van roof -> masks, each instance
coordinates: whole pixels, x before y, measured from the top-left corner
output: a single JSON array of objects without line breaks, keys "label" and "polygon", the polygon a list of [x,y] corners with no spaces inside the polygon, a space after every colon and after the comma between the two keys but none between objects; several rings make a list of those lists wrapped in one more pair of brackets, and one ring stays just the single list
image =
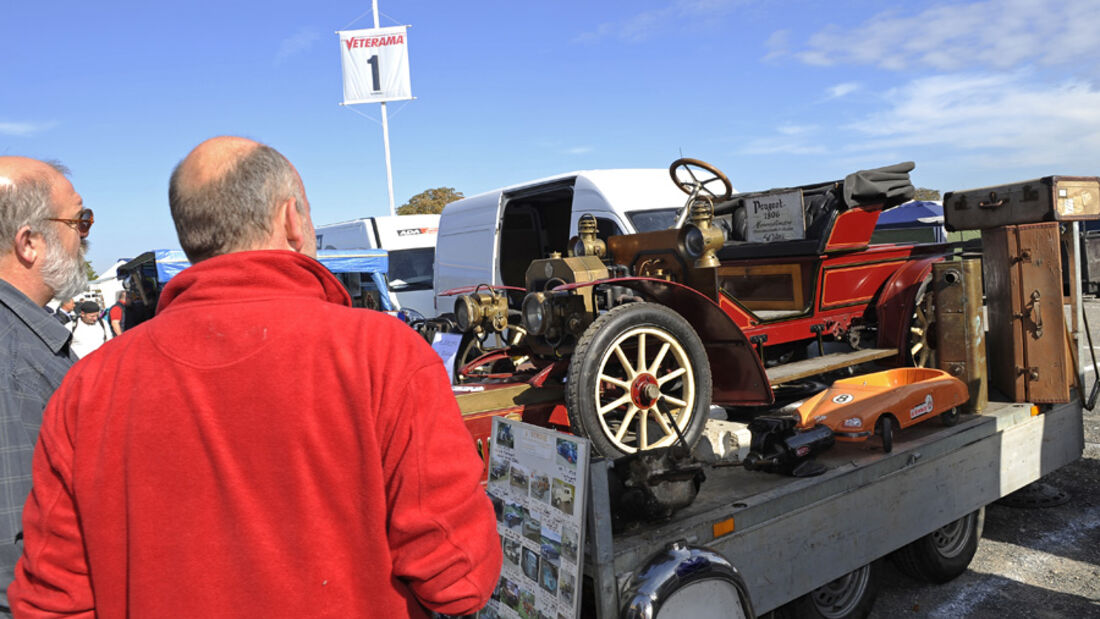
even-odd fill
[{"label": "van roof", "polygon": [[483,201],[488,197],[576,177],[576,187],[594,190],[603,195],[610,204],[632,204],[631,210],[644,210],[654,208],[681,207],[687,196],[673,183],[667,169],[651,168],[636,169],[606,169],[573,171],[508,186],[477,194],[449,204],[447,210],[463,210]]}]

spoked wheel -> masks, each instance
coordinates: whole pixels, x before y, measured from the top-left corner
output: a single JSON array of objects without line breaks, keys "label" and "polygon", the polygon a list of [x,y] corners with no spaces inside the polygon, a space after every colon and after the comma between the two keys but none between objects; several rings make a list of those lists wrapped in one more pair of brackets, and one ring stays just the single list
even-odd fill
[{"label": "spoked wheel", "polygon": [[878,583],[877,566],[872,563],[857,569],[812,591],[777,610],[776,615],[780,617],[800,618],[846,619],[863,618],[869,614],[878,592]]},{"label": "spoked wheel", "polygon": [[944,526],[896,551],[891,557],[900,570],[910,576],[923,581],[935,583],[945,583],[963,573],[967,568],[975,553],[979,542],[984,515],[984,507]]},{"label": "spoked wheel", "polygon": [[565,396],[573,432],[589,438],[599,455],[612,458],[642,450],[671,446],[682,433],[690,448],[701,437],[710,403],[711,391],[711,373],[703,345],[691,325],[677,313],[663,306],[642,302],[615,307],[594,321],[581,337],[570,364]]},{"label": "spoked wheel", "polygon": [[913,367],[936,367],[935,348],[935,326],[934,297],[932,287],[932,279],[929,275],[921,283],[914,301],[914,309],[910,320],[906,343],[906,362]]}]

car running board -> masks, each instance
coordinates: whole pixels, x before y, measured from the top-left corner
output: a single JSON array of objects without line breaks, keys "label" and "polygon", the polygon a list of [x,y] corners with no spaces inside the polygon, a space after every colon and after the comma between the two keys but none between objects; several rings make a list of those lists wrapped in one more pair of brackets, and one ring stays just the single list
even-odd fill
[{"label": "car running board", "polygon": [[842,353],[835,353],[771,367],[766,370],[770,384],[774,386],[876,360],[897,356],[898,349],[879,349],[858,350]]}]

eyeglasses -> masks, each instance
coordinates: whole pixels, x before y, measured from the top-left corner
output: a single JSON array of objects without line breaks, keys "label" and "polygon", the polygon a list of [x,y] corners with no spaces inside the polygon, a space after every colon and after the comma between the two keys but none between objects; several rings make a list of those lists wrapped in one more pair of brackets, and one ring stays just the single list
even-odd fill
[{"label": "eyeglasses", "polygon": [[83,236],[87,236],[94,221],[94,215],[92,210],[85,208],[80,211],[77,218],[73,219],[59,218],[47,218],[47,220],[60,222],[71,226],[75,226],[79,233]]}]

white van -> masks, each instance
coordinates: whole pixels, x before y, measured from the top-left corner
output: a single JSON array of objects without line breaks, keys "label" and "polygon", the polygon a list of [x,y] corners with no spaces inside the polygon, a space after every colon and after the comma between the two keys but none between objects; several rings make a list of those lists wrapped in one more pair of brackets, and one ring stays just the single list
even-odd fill
[{"label": "white van", "polygon": [[385,249],[389,255],[389,267],[388,274],[390,295],[402,309],[411,309],[427,316],[433,315],[433,267],[440,216],[432,214],[372,217],[319,226],[315,229],[318,249]]},{"label": "white van", "polygon": [[440,221],[435,264],[435,315],[453,311],[454,297],[439,294],[455,288],[483,284],[525,287],[525,272],[532,260],[544,258],[553,250],[565,254],[569,238],[577,234],[577,222],[583,214],[592,214],[597,220],[599,237],[665,229],[672,226],[687,197],[673,182],[667,169],[610,169],[572,172],[491,191],[455,201],[444,208]]}]

